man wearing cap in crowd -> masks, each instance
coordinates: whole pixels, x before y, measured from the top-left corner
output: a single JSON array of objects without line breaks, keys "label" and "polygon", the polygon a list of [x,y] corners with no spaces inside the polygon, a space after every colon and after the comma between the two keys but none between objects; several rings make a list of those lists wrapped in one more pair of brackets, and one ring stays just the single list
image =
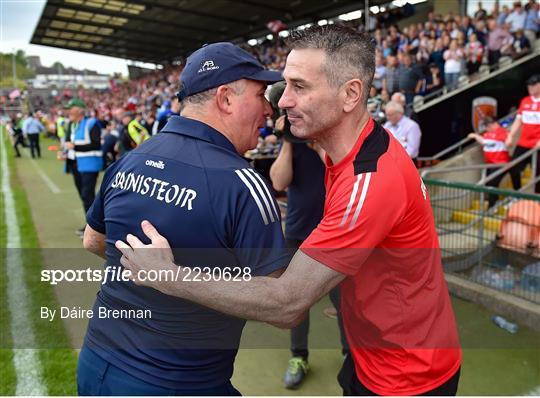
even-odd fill
[{"label": "man wearing cap in crowd", "polygon": [[[533,148],[540,146],[540,74],[534,74],[526,82],[529,95],[523,98],[520,103],[517,115],[513,123],[506,141],[506,145],[510,148],[516,137],[519,137],[512,158],[514,160]],[[521,188],[521,173],[532,160],[529,158],[520,162],[511,169],[510,172],[513,188],[517,190]],[[537,156],[536,170],[538,175],[540,172],[540,156]],[[535,184],[535,192],[540,194],[540,181]]]},{"label": "man wearing cap in crowd", "polygon": [[[85,115],[86,109],[86,103],[81,99],[77,98],[73,98],[64,106],[68,111],[68,116],[70,123],[68,127],[64,146],[68,153],[66,163],[68,173],[72,173],[79,196],[82,202],[85,214],[93,203],[95,196],[95,192],[98,175],[103,167],[103,163],[101,147],[101,124],[96,118],[90,118]],[[84,232],[84,227],[75,231],[81,237]]]},{"label": "man wearing cap in crowd", "polygon": [[[131,232],[143,237],[140,224],[143,219],[151,219],[178,250],[176,254],[180,260],[199,268],[199,278],[234,273],[235,277],[278,276],[289,261],[282,232],[279,208],[266,183],[241,155],[257,145],[259,130],[273,111],[264,95],[268,83],[282,80],[280,73],[266,70],[254,57],[231,43],[215,43],[202,47],[189,57],[180,77],[182,85],[179,95],[182,101],[182,116],[172,116],[161,132],[131,151],[107,169],[99,194],[87,215],[84,247],[107,260],[107,265],[119,267],[120,252],[114,248],[114,242]],[[112,311],[127,312],[127,317],[95,316],[90,320],[78,367],[78,390],[80,395],[238,395],[230,381],[244,321],[144,287],[137,286],[128,280],[103,283],[94,306],[94,314]]]}]

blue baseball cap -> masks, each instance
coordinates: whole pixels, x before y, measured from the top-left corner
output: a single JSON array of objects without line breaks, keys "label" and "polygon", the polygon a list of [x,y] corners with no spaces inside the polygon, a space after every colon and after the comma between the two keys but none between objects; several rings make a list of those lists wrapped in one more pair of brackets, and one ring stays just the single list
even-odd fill
[{"label": "blue baseball cap", "polygon": [[264,67],[258,60],[246,51],[231,43],[227,42],[217,42],[219,43],[208,44],[196,51],[188,57],[186,64],[180,75],[182,86],[178,96],[180,100],[192,95],[235,81],[242,79],[246,79],[271,83],[283,80],[280,72],[267,70]]}]

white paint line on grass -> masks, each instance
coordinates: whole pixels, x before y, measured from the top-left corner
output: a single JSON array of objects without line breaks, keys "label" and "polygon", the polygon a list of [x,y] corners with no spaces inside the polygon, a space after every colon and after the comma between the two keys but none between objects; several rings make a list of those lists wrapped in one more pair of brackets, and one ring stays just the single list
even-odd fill
[{"label": "white paint line on grass", "polygon": [[538,386],[532,390],[525,394],[525,396],[540,396],[540,385]]},{"label": "white paint line on grass", "polygon": [[33,166],[38,174],[51,191],[55,194],[59,194],[61,191],[60,189],[51,179],[39,166],[35,159],[31,158],[33,159],[30,159]]},{"label": "white paint line on grass", "polygon": [[15,394],[24,396],[33,395],[46,395],[47,391],[43,381],[41,365],[37,349],[21,347],[35,347],[35,339],[33,327],[30,317],[28,295],[24,279],[24,269],[20,255],[21,240],[13,193],[10,184],[10,175],[8,167],[4,138],[3,134],[0,134],[0,152],[2,175],[2,192],[4,199],[4,213],[7,232],[7,249],[6,268],[7,302],[10,313],[10,326],[13,344],[13,360],[17,381]]}]

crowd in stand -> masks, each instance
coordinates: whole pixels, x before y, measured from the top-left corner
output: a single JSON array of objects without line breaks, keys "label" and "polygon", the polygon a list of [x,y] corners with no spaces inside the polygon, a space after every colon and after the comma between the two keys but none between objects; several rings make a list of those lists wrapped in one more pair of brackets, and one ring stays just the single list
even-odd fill
[{"label": "crowd in stand", "polygon": [[382,29],[375,29],[374,36],[377,46],[376,71],[374,85],[373,100],[385,103],[395,91],[404,93],[408,104],[412,102],[415,96],[439,92],[446,86],[447,92],[457,88],[460,76],[466,75],[473,80],[483,64],[495,69],[501,56],[506,56],[516,59],[529,53],[540,29],[539,3],[531,1],[525,6],[516,1],[511,9],[505,6],[500,11],[497,6],[489,15],[480,2],[473,17],[448,14],[444,16],[429,13],[427,21],[407,26],[400,30],[394,25],[390,26],[384,34]]},{"label": "crowd in stand", "polygon": [[[474,80],[482,64],[495,70],[501,57],[519,58],[530,52],[540,31],[540,5],[535,1],[530,0],[526,5],[516,1],[510,9],[507,5],[499,9],[497,2],[489,14],[480,2],[473,16],[461,16],[450,13],[444,16],[430,12],[426,21],[408,25],[400,29],[390,18],[370,18],[370,31],[377,45],[376,60],[376,71],[370,100],[372,113],[376,117],[384,117],[384,106],[397,91],[405,95],[407,104],[411,104],[415,96],[425,96],[433,93],[450,91],[457,88],[460,76],[468,76],[468,80]],[[255,47],[246,46],[246,49],[259,58],[261,62],[274,69],[283,69],[288,51],[282,38],[268,40]],[[364,26],[350,21],[348,24],[360,30],[364,30]]]},{"label": "crowd in stand", "polygon": [[[376,44],[376,70],[368,108],[377,119],[385,118],[384,105],[398,92],[404,95],[406,104],[410,104],[416,96],[439,92],[446,86],[446,90],[456,89],[460,75],[469,75],[472,79],[483,63],[495,68],[501,56],[520,57],[531,50],[533,40],[537,38],[540,28],[539,4],[532,0],[524,5],[519,2],[514,3],[512,9],[504,5],[500,10],[497,4],[489,14],[480,2],[473,16],[461,16],[450,13],[443,16],[430,12],[426,21],[398,28],[393,14],[388,12],[378,14],[376,18],[371,18],[368,27]],[[162,128],[169,116],[179,112],[179,105],[175,100],[175,94],[178,90],[181,67],[170,65],[139,78],[120,84],[111,83],[111,89],[104,91],[80,90],[75,96],[85,101],[89,115],[100,120],[105,132],[116,137],[126,137],[124,148],[138,144],[135,135],[149,136]],[[272,40],[266,40],[256,46],[243,46],[269,68],[283,70],[288,51],[284,41],[277,33]],[[59,96],[49,112],[49,120],[55,120],[62,115],[62,105],[68,98]],[[363,24],[353,21],[342,22],[360,30],[365,30]],[[112,149],[109,156],[115,156],[123,149],[116,144],[116,155]],[[405,7],[401,12],[410,15],[415,11]]]},{"label": "crowd in stand", "polygon": [[[540,24],[539,4],[530,0],[525,6],[516,1],[511,9],[505,6],[494,9],[489,15],[480,2],[474,16],[437,15],[430,11],[426,21],[399,28],[390,18],[379,18],[368,26],[376,46],[376,68],[367,108],[375,119],[386,122],[385,127],[403,144],[413,161],[418,157],[422,133],[414,109],[410,105],[416,97],[456,89],[460,76],[467,75],[472,80],[483,64],[490,68],[497,68],[500,57],[507,56],[516,59],[528,53],[538,36]],[[16,155],[21,156],[18,146],[29,147],[32,157],[41,157],[39,135],[44,132],[55,134],[60,139],[62,146],[58,157],[66,160],[66,171],[72,174],[86,213],[93,200],[98,173],[121,156],[161,130],[172,115],[180,114],[181,105],[176,97],[181,69],[180,65],[171,65],[120,84],[112,80],[109,90],[80,90],[75,93],[65,92],[55,97],[53,105],[44,113],[39,111],[26,115],[16,114],[7,126],[12,138]],[[265,41],[256,46],[243,46],[270,69],[283,70],[288,52],[285,42],[278,34],[274,39]],[[90,144],[77,145],[77,134],[82,135],[81,123],[91,125],[95,133]],[[77,152],[87,162],[89,152],[96,154],[95,170],[78,170]],[[344,23],[358,30],[365,29],[353,22]],[[273,122],[269,120],[269,136],[264,139],[272,138]],[[77,111],[63,109],[66,103]],[[80,120],[74,122],[73,115],[78,112]],[[484,144],[485,138],[474,137]],[[497,185],[500,179],[494,179],[492,185]],[[504,140],[500,133],[496,139]],[[490,205],[495,198],[490,197]],[[82,234],[82,228],[76,232]]]}]

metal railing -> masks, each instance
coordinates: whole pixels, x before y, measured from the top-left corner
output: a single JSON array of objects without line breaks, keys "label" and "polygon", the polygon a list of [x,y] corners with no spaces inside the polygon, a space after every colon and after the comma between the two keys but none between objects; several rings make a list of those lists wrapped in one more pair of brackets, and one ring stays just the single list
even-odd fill
[{"label": "metal railing", "polygon": [[[527,189],[534,183],[538,181],[538,173],[537,166],[540,147],[532,148],[531,149],[507,163],[495,164],[478,164],[463,166],[435,167],[426,167],[421,169],[420,171],[422,178],[427,177],[431,175],[452,172],[461,172],[479,170],[481,171],[481,179],[475,184],[483,185],[508,172],[514,167],[520,163],[530,158],[532,173],[532,179],[533,181],[520,188],[520,191]],[[488,175],[486,171],[492,169],[498,169],[498,170]],[[447,150],[451,148],[450,146]]]},{"label": "metal railing", "polygon": [[[462,139],[454,144],[448,147],[432,156],[426,157],[419,157],[416,159],[427,164],[439,161],[445,156],[449,154],[456,155],[462,153],[464,149],[476,140],[467,136]],[[514,118],[518,111],[513,111],[503,117],[498,119],[499,124],[503,124],[503,121],[506,121],[511,118]]]},{"label": "metal railing", "polygon": [[527,158],[531,157],[532,175],[534,179],[537,175],[537,166],[538,152],[540,151],[540,147],[535,147],[524,153],[515,159],[508,163],[504,164],[499,170],[488,176],[484,175],[482,179],[477,184],[483,185],[497,177],[507,172],[516,165],[521,162],[526,160]]},{"label": "metal railing", "polygon": [[431,162],[439,160],[444,156],[453,152],[456,151],[456,154],[463,152],[464,146],[470,144],[475,139],[466,137],[452,145],[430,157],[418,157],[417,160],[425,162]]},{"label": "metal railing", "polygon": [[540,195],[530,194],[465,183],[425,179],[424,182],[430,192],[431,202],[439,238],[445,271],[474,282],[540,304]]}]

